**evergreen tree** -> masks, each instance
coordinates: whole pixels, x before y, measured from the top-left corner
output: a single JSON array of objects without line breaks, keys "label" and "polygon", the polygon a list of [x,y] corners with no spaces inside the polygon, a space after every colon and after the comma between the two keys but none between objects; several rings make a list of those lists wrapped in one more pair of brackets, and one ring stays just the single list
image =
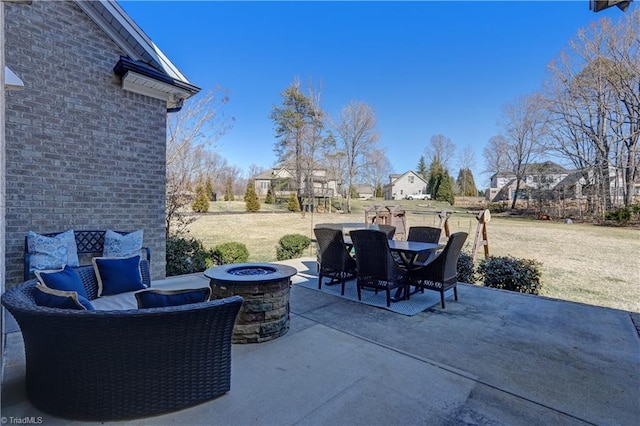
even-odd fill
[{"label": "evergreen tree", "polygon": [[427,181],[428,177],[428,172],[424,156],[421,156],[418,163],[416,173],[420,176],[426,181]]},{"label": "evergreen tree", "polygon": [[295,193],[291,193],[289,199],[288,206],[287,206],[289,211],[294,212],[299,212],[300,210],[300,206],[298,200],[298,199]]},{"label": "evergreen tree", "polygon": [[454,181],[447,171],[442,165],[439,160],[434,160],[429,170],[428,190],[434,200],[439,201],[444,201],[448,202],[453,206],[455,202],[454,193]]},{"label": "evergreen tree", "polygon": [[228,177],[226,181],[225,192],[224,197],[224,201],[234,201],[234,198],[232,181],[231,177]]},{"label": "evergreen tree", "polygon": [[246,211],[251,212],[256,212],[260,210],[260,203],[257,195],[255,189],[255,184],[253,180],[248,180],[247,186],[244,198],[246,206]]},{"label": "evergreen tree", "polygon": [[208,212],[210,199],[206,192],[205,188],[201,185],[197,185],[196,190],[196,195],[194,200],[191,205],[194,212],[203,213]]},{"label": "evergreen tree", "polygon": [[213,184],[210,176],[207,176],[205,183],[205,191],[210,200],[212,200],[214,197],[214,193]]},{"label": "evergreen tree", "polygon": [[442,177],[444,173],[444,169],[442,165],[438,160],[434,160],[431,165],[428,173],[429,177],[427,185],[427,191],[432,197],[435,201],[438,190],[441,183]]},{"label": "evergreen tree", "polygon": [[449,174],[447,170],[445,170],[440,183],[437,194],[435,199],[438,201],[444,201],[449,202],[452,206],[455,204],[454,187],[454,180]]},{"label": "evergreen tree", "polygon": [[265,200],[265,204],[273,204],[274,202],[274,198],[271,187],[269,187],[267,192]]},{"label": "evergreen tree", "polygon": [[477,196],[477,190],[472,172],[469,168],[461,168],[459,172],[458,178],[456,183],[461,196]]}]

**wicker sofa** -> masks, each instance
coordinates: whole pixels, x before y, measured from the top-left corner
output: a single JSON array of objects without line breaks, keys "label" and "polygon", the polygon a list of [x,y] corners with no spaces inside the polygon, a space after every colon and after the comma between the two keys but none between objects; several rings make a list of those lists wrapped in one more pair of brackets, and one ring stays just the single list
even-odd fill
[{"label": "wicker sofa", "polygon": [[[163,308],[90,311],[52,308],[40,306],[35,303],[36,279],[31,279],[7,290],[2,296],[2,303],[16,320],[21,330],[25,346],[26,370],[26,394],[33,405],[44,412],[64,418],[105,421],[141,417],[169,412],[203,402],[219,396],[230,390],[232,327],[244,299],[238,296],[198,303]],[[92,266],[81,266],[76,269],[91,301],[96,299],[98,290],[97,280]],[[146,285],[150,284],[147,260],[141,260],[142,279]]]}]

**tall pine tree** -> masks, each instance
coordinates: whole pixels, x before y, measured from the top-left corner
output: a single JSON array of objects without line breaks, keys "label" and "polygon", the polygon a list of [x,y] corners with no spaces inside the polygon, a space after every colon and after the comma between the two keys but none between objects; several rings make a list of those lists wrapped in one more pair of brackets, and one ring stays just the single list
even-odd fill
[{"label": "tall pine tree", "polygon": [[458,178],[456,183],[460,196],[477,196],[477,190],[472,172],[469,168],[461,168],[459,172]]}]

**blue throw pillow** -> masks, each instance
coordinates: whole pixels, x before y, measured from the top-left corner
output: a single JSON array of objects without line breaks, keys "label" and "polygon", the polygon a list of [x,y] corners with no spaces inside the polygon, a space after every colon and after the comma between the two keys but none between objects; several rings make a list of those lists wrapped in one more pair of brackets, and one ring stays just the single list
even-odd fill
[{"label": "blue throw pillow", "polygon": [[211,293],[211,289],[207,287],[196,289],[172,290],[146,290],[135,294],[139,309],[174,306],[187,304],[204,302],[209,300]]},{"label": "blue throw pillow", "polygon": [[139,230],[123,235],[120,234],[111,230],[107,230],[105,233],[105,238],[102,257],[129,257],[139,255],[142,248],[143,238],[143,230]]},{"label": "blue throw pillow", "polygon": [[87,310],[92,311],[94,308],[90,301],[76,292],[74,291],[62,291],[49,288],[41,284],[37,284],[35,293],[34,294],[36,305],[54,308],[82,310]]},{"label": "blue throw pillow", "polygon": [[127,292],[139,290],[146,288],[143,283],[139,265],[140,263],[140,255],[124,258],[115,258],[97,257],[92,259],[98,285],[98,296],[112,295]]},{"label": "blue throw pillow", "polygon": [[68,265],[65,265],[62,269],[54,270],[46,270],[44,271],[36,270],[35,274],[40,284],[54,290],[76,292],[82,297],[87,298],[88,296],[85,288],[80,277],[76,271]]},{"label": "blue throw pillow", "polygon": [[37,270],[43,270],[60,268],[66,265],[74,267],[79,266],[79,262],[75,237],[73,230],[69,230],[52,237],[47,237],[31,231],[27,232],[27,245],[30,256],[30,272]]}]

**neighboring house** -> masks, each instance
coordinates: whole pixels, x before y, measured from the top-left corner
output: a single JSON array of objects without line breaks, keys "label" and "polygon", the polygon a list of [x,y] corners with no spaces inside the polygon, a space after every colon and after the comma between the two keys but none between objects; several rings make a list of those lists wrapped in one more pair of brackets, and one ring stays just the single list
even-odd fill
[{"label": "neighboring house", "polygon": [[356,185],[356,192],[358,193],[359,199],[366,200],[374,198],[374,191],[372,186],[368,185]]},{"label": "neighboring house", "polygon": [[[254,177],[256,193],[262,197],[266,196],[269,188],[274,188],[277,196],[284,197],[296,192],[296,184],[294,181],[294,168],[287,165],[279,165],[271,169],[266,171]],[[311,178],[314,196],[318,198],[325,198],[340,195],[341,183],[329,170],[319,167],[312,171]],[[303,173],[303,180],[306,181],[307,174]]]},{"label": "neighboring house", "polygon": [[[532,163],[527,166],[526,173],[523,177],[520,183],[520,192],[519,199],[526,199],[527,197],[533,197],[534,190],[551,190],[562,181],[569,176],[572,172],[550,161],[542,163]],[[490,201],[494,202],[503,201],[509,201],[514,200],[517,183],[515,173],[498,173],[491,176],[490,186],[486,192],[486,198]]]},{"label": "neighboring house", "polygon": [[383,196],[385,200],[397,200],[406,198],[407,195],[414,194],[425,194],[427,191],[427,182],[418,174],[412,171],[408,171],[402,174],[393,174],[389,176],[389,183],[383,186]]},{"label": "neighboring house", "polygon": [[6,65],[24,82],[24,90],[6,92],[4,141],[6,165],[2,177],[6,194],[5,209],[6,276],[1,280],[9,287],[21,281],[23,270],[23,248],[27,231],[45,233],[72,229],[85,230],[144,230],[144,244],[152,249],[151,266],[153,280],[165,277],[165,216],[166,128],[167,112],[178,111],[184,100],[201,90],[189,82],[131,19],[116,2],[104,1],[56,1],[4,2],[4,24],[3,33]]},{"label": "neighboring house", "polygon": [[[588,194],[589,188],[593,186],[596,180],[592,170],[568,170],[552,162],[548,161],[544,163],[533,163],[527,166],[527,172],[521,182],[519,200],[534,199],[543,192],[546,198],[573,199],[585,198]],[[516,179],[513,173],[501,173],[491,176],[491,186],[486,192],[486,198],[493,202],[513,200],[516,187]],[[624,190],[622,176],[616,176],[615,167],[610,167],[609,173],[611,189],[611,197],[614,204],[624,203]],[[640,196],[640,182],[634,186],[634,197]]]}]

